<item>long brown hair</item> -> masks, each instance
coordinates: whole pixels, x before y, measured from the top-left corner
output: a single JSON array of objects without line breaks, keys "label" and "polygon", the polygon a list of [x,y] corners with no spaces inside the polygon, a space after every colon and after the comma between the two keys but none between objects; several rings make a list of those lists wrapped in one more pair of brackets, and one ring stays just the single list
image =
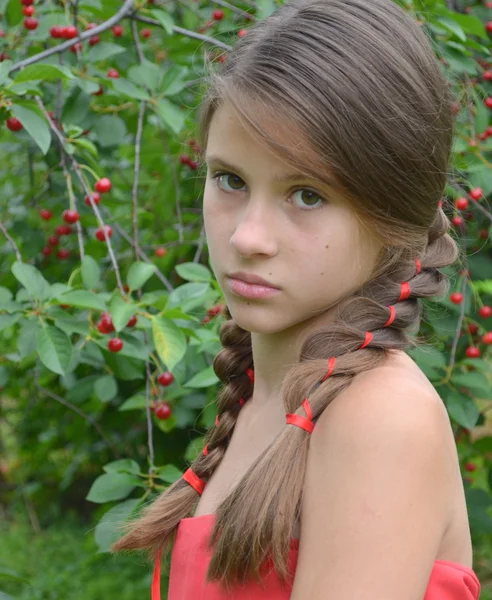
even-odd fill
[{"label": "long brown hair", "polygon": [[[417,338],[423,311],[419,298],[444,297],[449,291],[449,279],[440,269],[461,260],[459,247],[449,233],[450,222],[441,208],[454,132],[453,95],[426,31],[393,0],[293,0],[247,31],[220,66],[211,67],[198,119],[200,147],[205,150],[210,123],[215,110],[226,101],[255,136],[285,162],[313,177],[333,179],[362,222],[375,228],[384,245],[377,267],[360,289],[339,302],[337,319],[305,338],[296,364],[289,369],[281,390],[285,412],[305,415],[301,401],[309,396],[314,421],[358,373],[380,366],[390,349],[403,350],[421,343]],[[301,428],[286,426],[217,509],[209,547],[214,548],[206,579],[220,581],[227,590],[253,576],[261,582],[262,565],[268,554],[283,582],[288,578],[287,559],[293,525],[300,515],[300,506],[310,435]],[[223,348],[214,359],[214,370],[223,384],[217,396],[218,424],[206,433],[207,454],[200,454],[191,466],[197,476],[207,481],[223,458],[236,423],[238,399],[251,397],[251,387],[246,370],[252,366],[251,334],[239,327],[227,312],[219,334]],[[148,549],[153,559],[158,548],[169,549],[180,520],[191,515],[200,494],[181,477],[143,510],[140,516],[124,526],[126,533],[111,550]],[[319,158],[315,164],[280,144],[271,124],[287,123]],[[337,357],[335,372],[320,385],[331,356]],[[409,280],[411,297],[399,302],[400,284]],[[396,305],[396,318],[390,327],[383,327],[388,320],[388,305]],[[367,331],[374,333],[370,344],[356,353]],[[416,274],[415,259],[419,258],[423,269]]]}]

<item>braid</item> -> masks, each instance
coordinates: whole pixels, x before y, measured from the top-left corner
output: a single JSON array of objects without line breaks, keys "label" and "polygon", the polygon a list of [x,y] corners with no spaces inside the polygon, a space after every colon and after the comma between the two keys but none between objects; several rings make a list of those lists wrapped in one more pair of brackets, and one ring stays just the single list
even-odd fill
[{"label": "braid", "polygon": [[217,397],[218,413],[214,425],[206,435],[204,449],[182,476],[151,503],[147,504],[139,517],[122,524],[122,529],[127,533],[112,546],[112,551],[147,548],[150,559],[160,559],[162,548],[173,543],[176,529],[181,519],[187,517],[192,511],[208,480],[222,460],[234,428],[240,408],[251,395],[254,373],[251,367],[252,361],[251,334],[241,328],[232,320],[228,307],[223,312],[227,320],[221,325],[220,338],[223,348],[215,358],[213,365],[217,375],[224,385]]}]

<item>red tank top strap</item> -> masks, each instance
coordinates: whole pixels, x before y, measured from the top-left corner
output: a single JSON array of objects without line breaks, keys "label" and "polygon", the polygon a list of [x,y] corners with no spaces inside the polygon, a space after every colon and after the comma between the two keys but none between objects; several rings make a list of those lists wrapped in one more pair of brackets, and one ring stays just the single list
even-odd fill
[{"label": "red tank top strap", "polygon": [[153,576],[152,583],[152,587],[151,600],[161,600],[160,587],[160,582],[161,560],[161,549],[159,549],[156,556],[154,566]]}]

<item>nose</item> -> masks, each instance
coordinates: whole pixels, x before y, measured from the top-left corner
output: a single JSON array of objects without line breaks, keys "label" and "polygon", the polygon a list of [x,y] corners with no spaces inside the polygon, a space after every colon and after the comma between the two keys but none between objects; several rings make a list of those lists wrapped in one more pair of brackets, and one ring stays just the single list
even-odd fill
[{"label": "nose", "polygon": [[275,240],[275,236],[274,217],[270,206],[270,210],[264,206],[266,201],[254,203],[250,201],[245,210],[241,212],[238,223],[233,234],[230,239],[230,243],[242,257],[247,257],[258,254],[273,256],[277,253],[277,244]]}]

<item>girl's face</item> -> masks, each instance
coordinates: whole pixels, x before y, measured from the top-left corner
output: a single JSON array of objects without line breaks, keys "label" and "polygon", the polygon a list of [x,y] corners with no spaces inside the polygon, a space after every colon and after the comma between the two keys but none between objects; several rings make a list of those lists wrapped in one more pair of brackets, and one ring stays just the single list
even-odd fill
[{"label": "girl's face", "polygon": [[[239,326],[250,332],[277,333],[305,321],[314,321],[315,317],[362,285],[369,277],[382,247],[375,235],[362,224],[346,201],[325,184],[297,173],[255,140],[241,124],[228,106],[223,104],[216,111],[211,122],[206,150],[207,173],[203,204],[205,228],[211,264],[232,316]],[[274,296],[252,299],[241,296],[231,289],[228,274],[241,271],[261,277],[280,290]],[[318,316],[317,322],[331,322],[330,313]]]}]

